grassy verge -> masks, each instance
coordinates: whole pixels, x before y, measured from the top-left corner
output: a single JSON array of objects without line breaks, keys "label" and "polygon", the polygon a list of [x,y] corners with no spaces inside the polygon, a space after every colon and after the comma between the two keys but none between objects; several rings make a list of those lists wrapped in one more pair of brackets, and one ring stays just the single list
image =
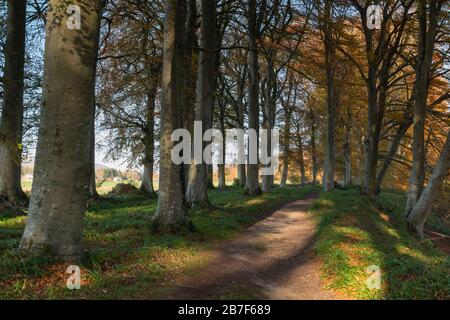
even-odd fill
[{"label": "grassy verge", "polygon": [[[332,288],[343,293],[352,298],[361,299],[450,299],[450,261],[446,255],[434,248],[433,244],[429,242],[419,243],[409,235],[404,226],[402,216],[404,199],[399,193],[392,191],[383,192],[375,202],[371,203],[356,190],[341,190],[321,195],[314,205],[312,212],[318,223],[318,241],[316,245],[316,250],[323,260],[323,275],[328,287]],[[378,266],[381,270],[382,281],[380,289],[369,289],[366,283],[368,277],[367,268],[373,265]],[[445,231],[446,227],[434,219],[430,221],[434,227]],[[384,211],[376,208],[389,208]]]},{"label": "grassy verge", "polygon": [[243,189],[231,187],[225,192],[211,191],[210,198],[216,209],[208,212],[193,209],[190,214],[198,230],[195,234],[183,236],[169,235],[152,235],[149,231],[149,222],[156,208],[156,199],[150,199],[140,196],[120,196],[99,201],[91,206],[86,215],[84,236],[87,253],[87,260],[82,266],[82,289],[74,291],[66,289],[66,265],[40,259],[20,259],[14,253],[26,222],[26,218],[0,213],[0,299],[71,298],[117,299],[122,298],[164,298],[170,294],[170,289],[184,278],[200,270],[209,262],[212,245],[217,242],[231,237],[246,227],[254,223],[266,214],[282,204],[302,198],[315,189],[290,187],[283,189],[275,189],[273,193],[257,197],[243,196]]}]

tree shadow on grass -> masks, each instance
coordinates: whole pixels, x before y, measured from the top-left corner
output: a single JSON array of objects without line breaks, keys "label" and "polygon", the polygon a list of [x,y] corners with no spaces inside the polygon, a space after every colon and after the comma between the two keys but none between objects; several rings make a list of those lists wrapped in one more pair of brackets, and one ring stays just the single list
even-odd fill
[{"label": "tree shadow on grass", "polygon": [[[438,251],[429,244],[419,244],[406,230],[398,212],[384,212],[377,209],[364,197],[359,194],[357,190],[349,191],[338,191],[328,194],[324,194],[321,200],[333,204],[330,209],[322,209],[316,206],[316,216],[319,222],[318,227],[319,242],[316,248],[320,255],[325,257],[325,272],[334,275],[330,278],[332,286],[351,292],[358,298],[399,299],[450,299],[450,265],[448,257]],[[370,265],[380,266],[383,282],[381,290],[372,290],[367,287],[366,280],[370,275],[365,272]]]}]

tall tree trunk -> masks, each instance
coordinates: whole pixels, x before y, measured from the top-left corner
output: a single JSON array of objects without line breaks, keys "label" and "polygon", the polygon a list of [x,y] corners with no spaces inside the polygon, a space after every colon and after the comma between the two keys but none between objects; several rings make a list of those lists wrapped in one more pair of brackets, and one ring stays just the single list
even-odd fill
[{"label": "tall tree trunk", "polygon": [[22,138],[23,120],[23,101],[24,79],[25,35],[26,5],[26,0],[8,0],[7,28],[6,41],[4,47],[4,56],[5,62],[3,79],[4,93],[0,129],[0,201],[4,201],[15,206],[25,207],[28,201],[28,199],[21,187]]},{"label": "tall tree trunk", "polygon": [[376,172],[378,159],[378,138],[376,134],[377,120],[377,76],[378,73],[377,66],[374,61],[375,59],[375,53],[368,49],[369,72],[367,84],[368,98],[368,118],[367,131],[365,145],[365,155],[364,180],[362,190],[363,193],[369,196],[374,196],[376,192],[375,187]]},{"label": "tall tree trunk", "polygon": [[[248,15],[249,37],[249,95],[248,99],[249,129],[254,129],[258,134],[259,124],[259,107],[258,103],[259,89],[258,58],[257,44],[258,32],[259,34],[258,28],[256,10],[256,0],[248,0]],[[245,193],[249,195],[256,195],[260,194],[258,164],[248,164],[247,169],[247,176],[246,180]]]},{"label": "tall tree trunk", "polygon": [[344,156],[344,186],[348,186],[352,185],[352,171],[351,150],[351,137],[352,121],[352,117],[351,112],[349,107],[347,107],[347,122],[345,127]]},{"label": "tall tree trunk", "polygon": [[333,28],[331,10],[331,1],[327,0],[325,3],[325,18],[324,34],[326,62],[327,101],[327,130],[325,148],[324,173],[323,180],[323,187],[326,192],[334,190],[335,153],[335,135],[336,99],[337,99],[334,81],[335,63],[335,54],[336,49],[333,37]]},{"label": "tall tree trunk", "polygon": [[303,148],[303,143],[302,139],[301,134],[299,134],[298,139],[299,139],[298,144],[299,142],[299,163],[301,179],[301,185],[306,185],[307,183],[307,181],[305,169],[304,155]]},{"label": "tall tree trunk", "polygon": [[147,115],[146,126],[143,139],[144,145],[144,157],[143,162],[144,170],[140,190],[148,195],[154,195],[155,192],[153,184],[154,160],[154,150],[155,152],[154,140],[155,136],[154,123],[157,89],[158,88],[156,83],[152,83],[152,85],[147,95]]},{"label": "tall tree trunk", "polygon": [[[201,23],[201,38],[200,42],[201,48],[199,60],[199,64],[197,90],[197,100],[195,114],[195,120],[203,123],[202,134],[212,126],[212,112],[214,105],[215,81],[216,38],[217,20],[216,22],[217,6],[216,1],[202,0],[201,3],[202,8]],[[188,206],[200,205],[202,207],[210,207],[207,191],[208,187],[208,165],[203,161],[196,163],[194,158],[194,163],[191,165],[188,184],[186,192],[186,198]],[[202,151],[206,144],[202,143]]]},{"label": "tall tree trunk", "polygon": [[[91,131],[91,143],[90,147],[91,157],[91,173],[89,189],[89,198],[92,200],[96,200],[100,199],[100,195],[97,191],[96,174],[96,158],[95,154],[96,148],[96,141],[95,120],[96,116],[95,89],[93,95],[94,106],[93,108],[91,124],[92,124]],[[97,74],[97,69],[99,54],[99,41],[96,41],[97,49],[97,53],[95,65],[94,78]],[[102,10],[103,8],[104,2],[102,5]],[[94,81],[96,81],[96,77],[95,79]]]},{"label": "tall tree trunk", "polygon": [[[195,115],[196,91],[198,63],[198,55],[195,49],[198,45],[198,41],[196,33],[197,29],[197,5],[196,0],[189,0],[187,12],[185,36],[184,41],[185,45],[184,56],[184,63],[185,77],[184,75],[185,104],[183,116],[183,127],[187,129],[193,137],[193,131]],[[184,173],[183,178],[183,182],[184,194],[189,178],[190,164],[183,164],[183,169]]]},{"label": "tall tree trunk", "polygon": [[439,160],[434,170],[429,182],[418,201],[407,217],[407,224],[410,231],[421,239],[423,239],[423,229],[427,218],[432,207],[432,205],[438,194],[441,186],[444,180],[448,175],[448,172],[450,168],[450,130],[447,135],[447,140]]},{"label": "tall tree trunk", "polygon": [[221,102],[220,104],[219,102],[219,125],[221,133],[224,138],[221,143],[222,143],[222,148],[223,152],[222,157],[222,164],[218,164],[218,188],[223,191],[226,187],[226,171],[225,173],[226,168],[225,164],[226,156],[226,142],[225,135],[226,137],[225,128],[225,103]]},{"label": "tall tree trunk", "polygon": [[93,119],[91,120],[90,139],[90,173],[89,194],[89,198],[92,200],[97,200],[101,197],[100,196],[97,191],[96,184],[96,177],[95,154],[95,144],[96,146],[95,137],[95,103],[94,106],[92,115]]},{"label": "tall tree trunk", "polygon": [[88,197],[88,188],[91,170],[91,132],[93,117],[95,82],[95,72],[102,6],[100,0],[75,0],[71,3],[84,9],[82,30],[71,30],[66,27],[67,18],[66,14],[68,3],[55,0],[50,0],[47,20],[45,54],[45,62],[42,110],[36,157],[33,186],[27,223],[19,248],[25,252],[42,255],[52,254],[67,261],[79,260],[82,253],[82,241],[83,219]]},{"label": "tall tree trunk", "polygon": [[344,185],[348,187],[352,185],[353,181],[352,180],[352,170],[351,153],[350,142],[351,141],[347,140],[345,145],[344,154],[344,181]]},{"label": "tall tree trunk", "polygon": [[[245,129],[244,125],[245,119],[245,111],[246,109],[243,101],[245,93],[244,91],[245,87],[245,81],[247,72],[247,68],[244,66],[244,74],[240,77],[240,81],[237,90],[237,99],[236,116],[238,124],[238,128],[243,130]],[[237,172],[238,176],[239,186],[244,187],[246,186],[246,164],[237,164]]]},{"label": "tall tree trunk", "polygon": [[310,139],[311,149],[312,169],[312,182],[314,185],[317,184],[317,177],[318,167],[317,160],[316,139],[316,122],[314,114],[312,110],[310,110],[311,126],[311,135]]},{"label": "tall tree trunk", "polygon": [[[265,117],[265,128],[268,132],[267,137],[267,153],[268,157],[272,157],[272,146],[271,131],[274,127],[275,123],[276,103],[276,100],[274,92],[276,91],[276,83],[274,67],[273,62],[274,64],[275,51],[271,50],[266,59],[267,61],[265,95],[264,103],[265,111],[264,113]],[[273,186],[274,180],[274,174],[269,174],[262,177],[262,192],[266,193],[270,191]],[[270,167],[271,163],[265,166]]]},{"label": "tall tree trunk", "polygon": [[192,229],[193,225],[186,211],[182,182],[182,166],[172,163],[171,152],[176,143],[171,141],[173,131],[182,127],[182,114],[184,106],[184,69],[178,67],[183,63],[184,55],[184,39],[186,12],[186,0],[167,0],[165,10],[163,61],[161,115],[160,161],[158,205],[153,220],[153,230],[157,232],[170,232],[177,233],[181,231]]},{"label": "tall tree trunk", "polygon": [[405,216],[407,217],[416,204],[422,192],[425,178],[425,144],[424,140],[425,124],[425,117],[427,104],[429,84],[429,77],[432,64],[432,59],[435,45],[438,26],[438,17],[441,5],[440,1],[431,1],[429,19],[427,19],[427,0],[420,0],[418,7],[419,33],[418,52],[417,62],[415,67],[416,77],[414,90],[415,94],[414,99],[413,141],[412,148],[413,154],[413,158],[409,180],[407,195],[407,202],[405,210]]},{"label": "tall tree trunk", "polygon": [[287,180],[288,174],[289,163],[290,147],[290,135],[291,119],[292,111],[287,108],[285,108],[285,122],[283,140],[283,146],[284,150],[283,155],[283,169],[280,184],[280,188],[286,187]]}]

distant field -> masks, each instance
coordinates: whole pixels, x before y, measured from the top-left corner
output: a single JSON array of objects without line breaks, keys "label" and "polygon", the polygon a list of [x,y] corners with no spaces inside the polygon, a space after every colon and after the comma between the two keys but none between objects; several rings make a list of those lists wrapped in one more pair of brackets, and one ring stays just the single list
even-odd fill
[{"label": "distant field", "polygon": [[[137,187],[141,186],[139,181],[129,180],[125,180],[120,182],[112,181],[103,182],[100,186],[97,187],[97,191],[102,195],[109,193],[116,185],[121,183],[128,184],[132,184]],[[22,181],[22,186],[24,190],[27,193],[31,193],[32,181]],[[159,183],[155,182],[154,185],[157,190],[158,184]]]},{"label": "distant field", "polygon": [[33,181],[26,180],[28,181],[23,181],[21,182],[23,190],[27,193],[30,193],[31,192],[32,182]]}]

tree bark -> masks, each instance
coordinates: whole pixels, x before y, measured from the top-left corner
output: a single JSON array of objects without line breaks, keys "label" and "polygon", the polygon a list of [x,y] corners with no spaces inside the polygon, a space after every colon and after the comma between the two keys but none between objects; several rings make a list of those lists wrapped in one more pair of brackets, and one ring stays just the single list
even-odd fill
[{"label": "tree bark", "polygon": [[95,144],[96,146],[95,137],[95,105],[94,103],[93,113],[92,115],[93,119],[91,120],[90,139],[90,175],[89,194],[89,198],[92,200],[97,200],[101,197],[100,196],[97,191],[96,184],[96,178],[95,155]]},{"label": "tree bark", "polygon": [[289,108],[285,108],[285,122],[283,140],[283,145],[284,149],[283,156],[283,169],[280,184],[280,188],[286,187],[287,180],[288,176],[289,161],[290,149],[290,136],[291,118],[292,112]]},{"label": "tree bark", "polygon": [[[272,146],[271,131],[274,127],[275,123],[276,103],[276,99],[275,95],[276,89],[276,77],[274,69],[274,65],[275,51],[270,49],[266,59],[267,66],[266,70],[264,108],[264,117],[265,119],[264,124],[265,128],[268,132],[267,137],[267,154],[270,158],[272,155]],[[270,191],[273,186],[274,182],[274,174],[270,174],[262,176],[262,192],[266,193]],[[270,167],[271,163],[266,166]]]},{"label": "tree bark", "polygon": [[[202,134],[212,126],[212,113],[214,105],[215,83],[216,42],[217,34],[216,36],[217,23],[216,19],[217,9],[217,5],[216,1],[202,0],[201,3],[202,8],[201,23],[201,34],[200,45],[202,49],[200,52],[197,89],[197,100],[195,114],[195,121],[202,121]],[[186,198],[188,206],[192,207],[199,204],[202,207],[209,207],[210,205],[207,192],[208,188],[209,175],[208,170],[211,170],[205,162],[197,163],[194,162],[190,168],[188,185],[186,192]],[[202,151],[207,144],[203,143]]]},{"label": "tree bark", "polygon": [[415,67],[416,77],[414,90],[415,94],[414,99],[413,140],[412,148],[413,156],[407,194],[407,202],[405,210],[405,216],[407,217],[416,204],[422,192],[425,178],[425,144],[424,140],[425,124],[425,117],[427,104],[429,84],[429,79],[438,26],[438,17],[440,9],[440,1],[431,1],[429,19],[427,19],[427,0],[420,0],[418,6],[419,33],[418,52],[417,62]]},{"label": "tree bark", "polygon": [[349,107],[347,107],[347,122],[345,127],[344,150],[344,186],[348,186],[352,185],[352,172],[351,151],[351,139],[352,121],[352,117],[351,112]]},{"label": "tree bark", "polygon": [[437,196],[440,188],[444,180],[448,175],[448,172],[450,168],[450,130],[447,135],[447,139],[439,160],[434,170],[429,182],[418,201],[407,217],[407,224],[410,231],[415,235],[421,239],[423,239],[423,231],[425,223],[432,207],[433,203]]},{"label": "tree bark", "polygon": [[8,0],[7,27],[6,41],[4,47],[4,56],[5,62],[3,80],[4,91],[2,111],[0,127],[0,201],[3,201],[14,206],[25,207],[28,202],[28,198],[22,190],[21,183],[22,143],[23,117],[24,66],[25,50],[26,0]]},{"label": "tree bark", "polygon": [[172,163],[171,152],[176,143],[171,141],[171,136],[174,130],[181,128],[184,103],[184,69],[178,67],[183,63],[184,39],[186,12],[186,0],[167,0],[165,8],[164,42],[163,55],[162,91],[161,111],[160,168],[158,203],[156,212],[153,219],[152,227],[154,231],[161,232],[178,233],[187,230],[191,230],[193,226],[185,208],[185,202],[182,183],[182,166]]},{"label": "tree bark", "polygon": [[402,122],[397,130],[395,135],[393,139],[390,144],[388,152],[384,159],[383,164],[377,175],[376,186],[377,194],[381,192],[381,188],[385,175],[391,164],[397,152],[401,142],[405,134],[411,125],[413,121],[407,120]]},{"label": "tree bark", "polygon": [[152,85],[147,95],[147,115],[146,126],[143,139],[144,147],[144,157],[143,162],[144,170],[141,184],[140,188],[141,192],[151,196],[155,194],[153,183],[154,163],[154,156],[155,148],[154,144],[155,136],[154,123],[156,103],[157,85],[156,83],[152,83]]},{"label": "tree bark", "polygon": [[[100,199],[100,195],[97,191],[96,174],[96,158],[95,154],[96,148],[96,134],[95,127],[96,107],[95,98],[96,100],[95,89],[93,93],[94,95],[93,99],[94,103],[91,124],[92,124],[91,131],[91,143],[90,147],[91,157],[91,173],[89,191],[89,198],[94,201]],[[94,78],[97,74],[97,67],[99,55],[99,42],[97,39],[96,43],[97,47],[97,55],[95,65]],[[102,3],[102,8],[103,10],[104,3]]]},{"label": "tree bark", "polygon": [[316,123],[315,116],[312,110],[310,110],[311,126],[311,135],[310,139],[311,143],[311,149],[312,169],[312,182],[315,186],[317,183],[317,177],[318,167],[317,160],[316,139]]},{"label": "tree bark", "polygon": [[[244,130],[245,114],[246,109],[243,101],[245,93],[244,91],[245,85],[246,75],[248,72],[246,66],[243,69],[243,74],[239,76],[238,86],[236,90],[237,90],[237,99],[236,116],[238,124],[238,128]],[[246,186],[246,164],[238,164],[237,167],[239,186],[244,187]]]},{"label": "tree bark", "polygon": [[[259,104],[258,106],[259,86],[257,39],[259,34],[257,21],[256,8],[256,0],[248,0],[248,15],[249,37],[249,95],[248,99],[249,129],[254,129],[258,134],[259,128]],[[245,193],[252,196],[260,194],[258,164],[248,164],[247,169],[247,175],[245,189]]]},{"label": "tree bark", "polygon": [[325,1],[325,20],[323,30],[324,34],[326,62],[327,101],[327,130],[325,148],[324,173],[323,180],[323,188],[325,192],[333,191],[334,187],[335,155],[335,129],[336,107],[337,106],[336,99],[337,99],[334,81],[335,63],[335,58],[336,48],[333,37],[333,28],[331,10],[331,1]]},{"label": "tree bark", "polygon": [[223,152],[222,157],[222,164],[218,164],[218,188],[223,191],[226,187],[226,167],[225,163],[226,157],[226,141],[225,136],[226,138],[225,127],[225,104],[222,100],[219,104],[219,125],[221,133],[224,138],[221,143],[222,143],[222,148]]},{"label": "tree bark", "polygon": [[306,185],[307,183],[307,181],[305,169],[304,155],[303,148],[303,142],[300,132],[298,137],[299,149],[299,161],[300,173],[300,177],[301,185]]},{"label": "tree bark", "polygon": [[[362,192],[370,197],[376,196],[377,190],[377,169],[379,157],[379,151],[380,137],[386,105],[388,90],[390,86],[390,79],[392,75],[391,69],[394,64],[394,59],[402,42],[404,28],[409,20],[409,11],[414,1],[404,3],[403,14],[397,18],[400,23],[395,28],[391,28],[389,23],[382,23],[381,30],[376,32],[367,27],[367,11],[361,5],[357,5],[359,11],[360,11],[366,45],[366,54],[368,66],[368,75],[366,81],[368,96],[368,119],[365,148],[364,182],[363,180]],[[386,4],[383,13],[383,20],[386,21],[393,18],[394,11],[390,6],[394,4]],[[376,38],[380,40],[375,48],[374,41]],[[380,33],[380,37],[375,36]]]},{"label": "tree bark", "polygon": [[[198,45],[198,41],[196,33],[197,29],[197,7],[196,0],[189,0],[188,4],[185,35],[184,42],[185,46],[184,55],[184,64],[183,66],[185,70],[184,83],[185,106],[183,116],[183,127],[187,129],[193,137],[193,131],[195,115],[196,90],[198,67],[198,53],[194,50]],[[189,180],[190,164],[183,164],[183,182],[184,194],[186,191],[185,189]]]},{"label": "tree bark", "polygon": [[78,261],[82,253],[82,241],[83,219],[87,203],[91,169],[91,132],[93,116],[95,83],[95,71],[102,6],[100,0],[76,0],[71,3],[80,6],[83,10],[82,30],[71,30],[66,27],[68,3],[55,0],[50,0],[46,29],[45,62],[42,110],[35,164],[33,187],[30,203],[29,215],[24,233],[18,249],[31,254],[46,255],[54,255],[66,261]]}]

